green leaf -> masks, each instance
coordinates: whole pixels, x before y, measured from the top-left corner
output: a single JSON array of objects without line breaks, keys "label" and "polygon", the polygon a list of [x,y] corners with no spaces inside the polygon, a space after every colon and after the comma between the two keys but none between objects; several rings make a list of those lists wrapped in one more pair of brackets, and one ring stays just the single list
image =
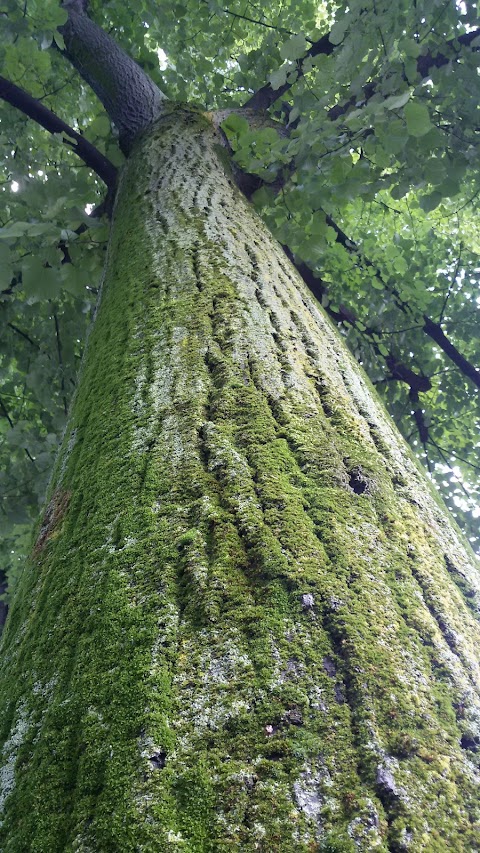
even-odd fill
[{"label": "green leaf", "polygon": [[293,36],[280,47],[280,57],[285,60],[295,61],[304,55],[307,45],[304,35],[301,33]]},{"label": "green leaf", "polygon": [[111,123],[109,117],[105,114],[97,117],[89,126],[88,130],[88,134],[91,138],[100,137],[105,138],[109,136],[111,132]]},{"label": "green leaf", "polygon": [[421,196],[419,200],[419,204],[422,210],[426,212],[429,212],[433,210],[439,205],[443,198],[443,193],[435,191],[430,194],[425,196]]},{"label": "green leaf", "polygon": [[232,112],[223,122],[221,126],[225,132],[229,132],[233,135],[239,136],[250,130],[249,129],[249,125],[246,119],[237,113]]},{"label": "green leaf", "polygon": [[349,25],[348,15],[344,15],[341,19],[334,24],[330,31],[329,40],[332,44],[336,45],[340,44],[343,40]]},{"label": "green leaf", "polygon": [[68,20],[68,14],[65,8],[59,5],[49,9],[49,17],[53,24],[57,27],[63,26]]},{"label": "green leaf", "polygon": [[288,65],[282,65],[278,70],[274,72],[270,75],[269,80],[273,90],[276,90],[283,86],[286,82],[288,70]]},{"label": "green leaf", "polygon": [[9,239],[20,237],[26,234],[28,227],[28,223],[18,221],[6,227],[0,228],[0,240],[11,240]]},{"label": "green leaf", "polygon": [[107,146],[106,155],[111,162],[114,166],[118,167],[122,166],[125,161],[125,157],[116,144],[112,144]]},{"label": "green leaf", "polygon": [[412,92],[410,89],[398,95],[386,98],[383,104],[388,110],[398,109],[404,106],[409,100],[411,96]]},{"label": "green leaf", "polygon": [[55,43],[61,52],[65,50],[65,44],[63,36],[57,29],[53,34],[53,38]]},{"label": "green leaf", "polygon": [[425,104],[415,101],[411,101],[405,105],[405,115],[407,127],[407,131],[410,136],[417,137],[421,137],[425,135],[431,130],[433,126],[431,122],[428,108]]},{"label": "green leaf", "polygon": [[300,111],[298,107],[294,107],[290,112],[288,117],[288,121],[289,125],[293,124],[297,119],[300,115]]},{"label": "green leaf", "polygon": [[9,267],[11,264],[11,254],[10,247],[5,243],[0,243],[0,268]]},{"label": "green leaf", "polygon": [[421,51],[421,47],[418,42],[413,39],[402,39],[399,44],[399,51],[409,57],[416,58],[420,55]]},{"label": "green leaf", "polygon": [[404,257],[400,255],[400,256],[395,257],[393,261],[393,265],[395,272],[402,274],[406,273],[408,269],[408,264]]},{"label": "green leaf", "polygon": [[264,186],[257,190],[255,192],[252,197],[252,200],[256,207],[259,208],[270,205],[274,201],[275,197],[274,191]]},{"label": "green leaf", "polygon": [[425,165],[424,172],[425,177],[428,182],[434,185],[439,185],[443,183],[447,174],[447,165],[445,161],[438,158],[430,158]]},{"label": "green leaf", "polygon": [[51,268],[45,267],[41,261],[37,258],[29,258],[22,266],[22,289],[27,296],[37,297],[41,299],[48,299],[57,295],[59,290],[56,271]]}]

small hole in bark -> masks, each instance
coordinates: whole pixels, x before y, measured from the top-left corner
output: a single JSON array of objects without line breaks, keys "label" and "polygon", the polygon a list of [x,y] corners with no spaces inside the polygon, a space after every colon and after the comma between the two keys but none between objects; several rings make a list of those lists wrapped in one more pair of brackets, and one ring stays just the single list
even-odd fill
[{"label": "small hole in bark", "polygon": [[153,769],[159,770],[164,768],[166,764],[166,760],[167,756],[165,752],[155,752],[149,759]]},{"label": "small hole in bark", "polygon": [[269,759],[267,760],[275,761],[279,761],[283,760],[285,757],[284,753],[278,752],[272,752],[265,756]]},{"label": "small hole in bark", "polygon": [[356,466],[349,471],[349,485],[355,494],[364,494],[367,490],[368,492],[369,482],[367,478],[364,474],[360,466]]},{"label": "small hole in bark", "polygon": [[480,737],[476,736],[471,733],[464,733],[461,738],[460,742],[461,748],[469,750],[473,752],[478,752],[480,745]]}]

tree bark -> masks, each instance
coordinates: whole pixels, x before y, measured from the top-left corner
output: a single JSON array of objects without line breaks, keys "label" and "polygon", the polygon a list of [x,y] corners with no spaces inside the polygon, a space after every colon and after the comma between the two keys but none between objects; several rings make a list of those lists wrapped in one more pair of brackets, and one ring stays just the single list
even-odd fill
[{"label": "tree bark", "polygon": [[[7,617],[8,609],[8,605],[6,601],[0,598],[0,634],[1,634]],[[3,596],[6,594],[8,585],[6,576],[4,572],[0,570],[0,595]]]},{"label": "tree bark", "polygon": [[120,146],[125,153],[129,152],[136,137],[145,130],[160,113],[165,102],[165,95],[131,57],[127,55],[111,36],[95,24],[87,15],[87,3],[77,0],[65,0],[63,5],[68,14],[68,21],[59,29],[65,40],[66,56],[99,98],[118,130]]},{"label": "tree bark", "polygon": [[207,116],[173,107],[134,148],[121,179],[102,293],[65,439],[28,569],[24,572],[2,639],[1,711],[0,846],[5,853],[78,851],[276,851],[471,851],[478,848],[480,586],[474,560],[336,332],[230,178],[218,135]]}]

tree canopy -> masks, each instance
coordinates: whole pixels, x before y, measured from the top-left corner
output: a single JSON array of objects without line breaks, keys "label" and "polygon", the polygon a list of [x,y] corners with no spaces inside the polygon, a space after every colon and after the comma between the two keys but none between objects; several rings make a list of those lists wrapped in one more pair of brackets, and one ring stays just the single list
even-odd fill
[{"label": "tree canopy", "polygon": [[[248,176],[243,187],[363,365],[390,412],[474,545],[478,550],[480,338],[478,334],[480,233],[476,214],[480,192],[478,78],[480,31],[476,3],[447,0],[352,0],[348,3],[285,0],[264,6],[253,2],[139,0],[133,7],[115,0],[90,0],[88,12],[134,58],[169,99],[193,103],[205,110],[225,109],[224,129],[237,167]],[[66,10],[54,0],[4,0],[1,10],[0,146],[2,203],[0,213],[0,501],[1,563],[12,580],[25,550],[63,428],[101,276],[115,176],[124,159],[117,133],[99,100],[63,56]]]}]

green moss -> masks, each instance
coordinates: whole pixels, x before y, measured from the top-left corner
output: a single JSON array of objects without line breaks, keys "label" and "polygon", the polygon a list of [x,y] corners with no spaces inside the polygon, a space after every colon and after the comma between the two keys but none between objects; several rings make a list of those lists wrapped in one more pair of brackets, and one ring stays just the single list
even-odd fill
[{"label": "green moss", "polygon": [[459,583],[468,561],[440,522],[418,477],[383,421],[330,327],[312,314],[274,244],[222,175],[206,119],[180,110],[163,121],[132,157],[122,179],[100,309],[90,340],[70,425],[50,495],[70,495],[24,575],[3,641],[2,721],[5,773],[12,771],[0,834],[4,851],[224,851],[400,850],[411,835],[416,850],[472,850],[479,816],[475,775],[459,742],[474,744],[478,694],[471,688],[478,630]]}]

